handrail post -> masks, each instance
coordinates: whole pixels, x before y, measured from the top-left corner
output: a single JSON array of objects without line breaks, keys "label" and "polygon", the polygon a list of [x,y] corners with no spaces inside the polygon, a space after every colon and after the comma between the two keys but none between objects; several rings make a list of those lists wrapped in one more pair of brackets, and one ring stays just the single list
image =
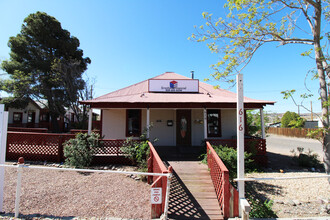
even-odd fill
[{"label": "handrail post", "polygon": [[230,217],[230,190],[229,183],[230,185],[229,178],[229,172],[227,171],[221,171],[223,172],[224,188],[224,203],[224,218],[226,219]]},{"label": "handrail post", "polygon": [[19,214],[20,197],[21,191],[21,183],[23,170],[24,164],[24,160],[23,158],[19,158],[19,161],[17,167],[17,183],[16,190],[15,207],[15,218],[18,218]]},{"label": "handrail post", "polygon": [[164,211],[165,219],[168,219],[168,215],[169,199],[170,191],[170,187],[172,176],[172,166],[169,166],[168,170],[168,174],[170,174],[166,177],[167,179],[167,185],[165,199],[165,204]]}]

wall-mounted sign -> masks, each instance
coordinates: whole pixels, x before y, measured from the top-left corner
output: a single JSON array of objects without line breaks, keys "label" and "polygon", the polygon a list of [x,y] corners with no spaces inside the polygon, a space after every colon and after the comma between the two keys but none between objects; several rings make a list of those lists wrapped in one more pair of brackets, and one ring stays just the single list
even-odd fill
[{"label": "wall-mounted sign", "polygon": [[185,80],[179,79],[168,80],[158,79],[150,79],[148,85],[149,83],[149,92],[165,92],[172,93],[170,92],[179,93],[198,93],[199,91],[199,80],[195,79],[189,79]]},{"label": "wall-mounted sign", "polygon": [[161,187],[157,187],[155,188],[151,188],[151,204],[162,204],[162,189]]}]

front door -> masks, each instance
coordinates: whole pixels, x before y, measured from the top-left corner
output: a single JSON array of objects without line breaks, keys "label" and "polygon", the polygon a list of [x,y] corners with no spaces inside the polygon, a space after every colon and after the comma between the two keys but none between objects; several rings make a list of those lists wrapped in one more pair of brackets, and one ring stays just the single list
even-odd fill
[{"label": "front door", "polygon": [[191,110],[177,110],[176,115],[176,140],[177,146],[191,146]]}]

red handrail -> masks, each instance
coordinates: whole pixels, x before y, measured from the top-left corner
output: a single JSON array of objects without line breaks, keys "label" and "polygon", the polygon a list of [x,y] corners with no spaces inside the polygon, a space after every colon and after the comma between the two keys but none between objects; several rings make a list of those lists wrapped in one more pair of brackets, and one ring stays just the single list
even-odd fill
[{"label": "red handrail", "polygon": [[[152,204],[151,209],[151,218],[158,218],[164,213],[165,207],[165,201],[167,186],[167,177],[163,176],[158,177],[156,176],[148,176],[148,183],[150,184],[152,183],[151,188],[160,187],[162,188],[162,204]],[[170,165],[167,169],[151,142],[148,142],[150,149],[150,156],[148,160],[148,172],[155,173],[172,173],[172,168]]]},{"label": "red handrail", "polygon": [[233,217],[237,217],[239,212],[238,207],[238,193],[236,189],[230,184],[229,179],[229,172],[225,165],[221,160],[209,142],[206,142],[207,150],[207,159],[208,167],[210,171],[211,178],[216,192],[218,201],[221,209],[225,218]]}]

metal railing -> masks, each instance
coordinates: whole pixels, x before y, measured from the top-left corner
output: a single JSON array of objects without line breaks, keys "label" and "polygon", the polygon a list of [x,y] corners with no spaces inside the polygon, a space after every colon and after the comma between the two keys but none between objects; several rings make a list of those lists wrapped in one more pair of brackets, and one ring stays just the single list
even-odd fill
[{"label": "metal railing", "polygon": [[165,201],[164,208],[165,206],[164,213],[164,218],[167,219],[168,206],[169,200],[169,195],[170,191],[169,188],[172,175],[172,173],[157,173],[141,172],[125,171],[103,170],[82,169],[64,168],[47,167],[43,166],[30,166],[24,165],[24,158],[22,161],[21,157],[17,166],[12,165],[0,164],[0,167],[12,168],[16,168],[17,170],[17,184],[16,188],[15,205],[15,218],[19,217],[20,200],[21,190],[22,176],[24,168],[25,169],[41,169],[45,170],[66,171],[82,172],[97,173],[104,173],[129,174],[137,175],[154,176],[158,176],[158,178],[166,178],[167,182],[167,187],[165,193]]}]

